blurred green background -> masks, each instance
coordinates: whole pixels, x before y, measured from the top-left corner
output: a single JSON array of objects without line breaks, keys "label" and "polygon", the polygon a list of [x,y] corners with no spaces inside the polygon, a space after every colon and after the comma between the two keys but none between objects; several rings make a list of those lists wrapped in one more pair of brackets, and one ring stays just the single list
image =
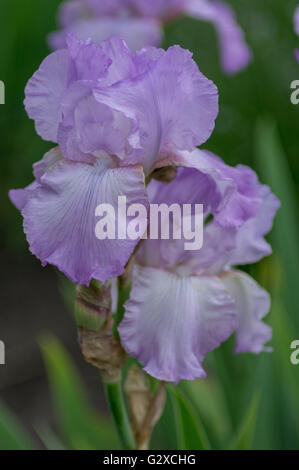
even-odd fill
[{"label": "blurred green background", "polygon": [[[270,185],[281,200],[282,206],[270,237],[274,253],[271,257],[247,269],[272,295],[272,308],[267,320],[273,328],[272,354],[233,356],[233,340],[229,341],[207,358],[208,380],[181,384],[176,391],[169,386],[167,407],[153,437],[153,448],[192,448],[196,446],[218,448],[299,449],[299,366],[290,364],[291,342],[299,337],[299,235],[298,190],[299,180],[298,139],[299,107],[290,103],[290,83],[299,78],[299,66],[292,51],[299,45],[299,39],[293,31],[293,15],[298,0],[227,0],[234,8],[254,54],[254,61],[247,69],[233,77],[226,77],[220,68],[219,51],[215,31],[210,24],[187,18],[180,19],[165,28],[164,47],[177,43],[193,52],[202,72],[218,85],[220,96],[220,111],[215,131],[205,147],[219,155],[229,164],[246,163],[257,171],[261,180]],[[1,290],[0,339],[7,341],[9,362],[0,368],[0,395],[19,417],[25,429],[21,430],[4,403],[0,407],[0,448],[47,446],[51,448],[116,448],[118,444],[95,372],[90,370],[76,353],[76,331],[61,297],[61,288],[50,268],[42,270],[27,252],[21,217],[9,201],[7,195],[9,189],[25,186],[32,181],[32,166],[51,146],[35,133],[33,122],[27,118],[23,105],[25,84],[49,52],[45,36],[56,27],[56,14],[59,0],[0,0],[0,78],[6,85],[6,104],[0,107],[1,150],[0,171],[0,254],[2,263]],[[75,387],[71,361],[56,340],[48,338],[41,343],[60,419],[47,412],[50,402],[46,385],[39,387],[40,407],[31,411],[35,394],[23,385],[37,374],[40,380],[45,380],[43,366],[30,367],[39,353],[36,344],[41,332],[50,331],[55,333],[70,351],[84,378],[87,396],[83,398],[80,386]],[[33,318],[35,323],[26,336],[20,332]],[[95,423],[90,406],[98,408],[99,416]],[[27,362],[28,377],[19,373]],[[26,356],[28,341],[35,345]],[[64,298],[69,294],[69,286],[65,283]],[[7,379],[12,360],[14,373]],[[64,374],[60,365],[65,362],[65,370]],[[60,299],[52,304],[54,296]]]}]

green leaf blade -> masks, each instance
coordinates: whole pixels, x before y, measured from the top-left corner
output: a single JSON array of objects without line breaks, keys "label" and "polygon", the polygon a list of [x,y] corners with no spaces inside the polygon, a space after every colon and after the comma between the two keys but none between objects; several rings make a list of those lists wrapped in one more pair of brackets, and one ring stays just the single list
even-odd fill
[{"label": "green leaf blade", "polygon": [[195,410],[183,392],[177,388],[176,388],[170,386],[168,387],[170,395],[175,416],[178,449],[183,450],[204,450],[210,448],[210,445],[205,431],[199,419],[197,419]]}]

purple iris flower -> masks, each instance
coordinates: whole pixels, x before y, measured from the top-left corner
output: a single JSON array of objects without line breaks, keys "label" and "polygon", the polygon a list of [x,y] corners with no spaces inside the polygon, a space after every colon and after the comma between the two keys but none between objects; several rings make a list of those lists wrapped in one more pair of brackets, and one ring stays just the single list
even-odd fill
[{"label": "purple iris flower", "polygon": [[187,15],[202,20],[211,22],[214,26],[219,37],[222,67],[227,74],[234,74],[246,67],[252,59],[252,53],[245,40],[244,34],[237,22],[235,14],[232,8],[224,2],[216,0],[88,0],[72,0],[62,3],[59,13],[59,20],[60,30],[51,34],[49,40],[51,47],[56,49],[65,47],[66,35],[70,32],[75,34],[81,39],[86,39],[90,37],[97,43],[114,35],[123,37],[132,50],[138,50],[142,47],[150,45],[157,46],[162,42],[162,24],[172,18]]},{"label": "purple iris flower", "polygon": [[[183,152],[171,161],[179,167],[176,179],[168,184],[154,180],[147,186],[150,203],[167,204],[203,203],[206,223],[204,228],[203,247],[197,251],[186,251],[182,240],[143,240],[133,274],[133,281],[130,299],[126,302],[124,319],[119,328],[121,341],[127,352],[141,363],[147,373],[161,380],[177,382],[183,379],[192,380],[206,375],[202,365],[205,354],[216,348],[236,331],[236,352],[247,352],[258,353],[267,349],[264,345],[271,337],[271,328],[261,321],[270,309],[269,294],[249,276],[233,266],[256,262],[271,252],[271,248],[264,238],[271,228],[279,203],[268,187],[260,184],[254,172],[245,166],[229,167],[218,158],[204,151],[196,150],[192,152]],[[156,164],[166,166],[167,161]]]},{"label": "purple iris flower", "polygon": [[[271,329],[261,321],[270,308],[269,296],[254,280],[233,266],[255,262],[272,252],[264,237],[270,229],[279,203],[268,187],[260,184],[255,173],[245,166],[230,167],[213,154],[196,148],[207,140],[212,133],[218,112],[218,94],[216,86],[201,74],[190,53],[175,45],[166,51],[149,46],[133,54],[124,41],[116,37],[102,42],[97,46],[89,40],[78,40],[74,35],[67,35],[67,49],[58,50],[46,58],[26,86],[25,106],[28,114],[35,122],[36,130],[41,137],[58,145],[34,165],[34,182],[24,189],[10,191],[10,199],[23,214],[24,228],[31,251],[45,264],[54,264],[75,283],[88,285],[93,278],[103,282],[122,274],[137,245],[141,242],[136,254],[131,293],[126,305],[125,317],[119,328],[122,344],[129,354],[138,359],[149,374],[162,380],[175,382],[205,376],[202,364],[205,354],[217,347],[235,331],[237,339],[236,351],[258,353],[266,349],[264,345],[271,337]],[[150,204],[202,204],[205,222],[203,248],[190,251],[184,250],[184,239],[134,239],[121,237],[98,239],[95,233],[97,207],[102,203],[115,207],[116,223],[123,222],[118,212],[118,196],[125,196],[128,205],[139,204],[148,209]],[[147,224],[148,217],[140,222]],[[166,177],[169,168],[171,178]]]},{"label": "purple iris flower", "polygon": [[31,251],[45,264],[54,264],[74,282],[88,285],[93,278],[104,282],[123,273],[126,264],[139,240],[123,239],[98,240],[95,235],[95,209],[101,203],[111,204],[117,212],[118,196],[126,196],[128,205],[136,203],[148,205],[145,183],[145,178],[162,158],[185,150],[190,151],[207,140],[213,130],[218,111],[218,94],[216,86],[201,74],[190,53],[175,45],[166,51],[147,47],[134,55],[120,38],[113,38],[95,46],[90,40],[80,41],[73,36],[67,36],[68,49],[56,51],[46,58],[26,86],[25,106],[28,114],[35,122],[36,129],[40,136],[59,145],[34,166],[35,182],[23,190],[11,190],[10,198],[22,212],[24,219],[24,228]]}]

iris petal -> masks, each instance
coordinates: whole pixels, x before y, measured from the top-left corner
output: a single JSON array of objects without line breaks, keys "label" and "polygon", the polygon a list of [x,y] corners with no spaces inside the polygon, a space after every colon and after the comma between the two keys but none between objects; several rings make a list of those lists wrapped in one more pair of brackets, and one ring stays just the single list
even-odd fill
[{"label": "iris petal", "polygon": [[235,303],[238,317],[237,339],[236,352],[251,352],[257,354],[264,350],[269,350],[263,345],[271,339],[271,328],[261,321],[269,311],[270,307],[270,298],[268,293],[262,288],[248,275],[239,271],[231,271],[222,276],[221,280],[229,292]]},{"label": "iris petal", "polygon": [[122,113],[127,117],[133,120],[139,131],[142,150],[132,156],[130,162],[141,161],[147,173],[160,153],[173,148],[181,150],[190,150],[206,141],[212,133],[218,112],[218,93],[215,85],[201,74],[193,60],[190,52],[182,49],[178,46],[173,46],[166,51],[149,49],[142,51],[139,57],[139,61],[143,66],[144,72],[138,76],[125,80],[105,89],[99,87],[94,93],[96,100]]},{"label": "iris petal", "polygon": [[151,268],[134,267],[133,284],[130,299],[126,302],[124,319],[119,328],[122,343],[128,353],[139,360],[149,374],[161,380],[176,382],[183,379],[192,380],[206,375],[202,365],[205,354],[217,347],[228,338],[236,326],[236,314],[234,304],[221,282],[215,278],[180,277],[175,274]]},{"label": "iris petal", "polygon": [[147,207],[147,198],[145,192],[143,171],[140,166],[125,168],[104,168],[103,162],[93,165],[71,162],[64,159],[47,169],[40,179],[40,182],[33,191],[28,189],[22,195],[22,201],[16,199],[16,193],[11,193],[11,198],[22,211],[24,219],[24,229],[32,252],[42,261],[43,265],[49,263],[55,265],[74,282],[88,285],[91,279],[97,279],[104,282],[121,274],[138,241],[128,239],[108,239],[100,240],[96,238],[95,229],[98,220],[95,216],[95,210],[98,205],[103,203],[110,204],[115,208],[115,223],[117,227],[118,196],[126,196],[128,204],[139,203]]}]

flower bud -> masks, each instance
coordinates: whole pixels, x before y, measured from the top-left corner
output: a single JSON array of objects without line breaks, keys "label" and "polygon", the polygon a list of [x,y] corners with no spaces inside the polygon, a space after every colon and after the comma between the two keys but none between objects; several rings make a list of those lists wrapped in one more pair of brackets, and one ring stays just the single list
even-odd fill
[{"label": "flower bud", "polygon": [[139,450],[147,450],[153,428],[160,418],[164,408],[166,398],[165,387],[165,383],[161,382],[159,387],[155,394],[152,392],[148,378],[136,365],[133,365],[129,371],[125,383],[125,390],[128,400],[132,424],[133,431],[135,435],[137,446]]},{"label": "flower bud", "polygon": [[121,372],[126,358],[126,354],[120,344],[114,337],[112,331],[113,322],[112,309],[111,282],[101,283],[97,281],[92,281],[88,287],[84,286],[77,286],[77,294],[75,304],[75,312],[78,329],[80,347],[85,360],[99,370],[102,376],[103,381],[109,383],[116,382],[121,379]]},{"label": "flower bud", "polygon": [[98,331],[103,327],[107,320],[107,318],[111,313],[111,307],[112,303],[111,296],[111,282],[101,283],[97,281],[93,280],[88,287],[83,285],[77,286],[77,293],[75,301],[75,316],[78,327],[86,328],[94,331]]},{"label": "flower bud", "polygon": [[107,383],[113,383],[121,380],[122,371],[126,358],[126,354],[118,341],[114,337],[111,332],[104,329],[100,331],[94,331],[83,328],[79,328],[79,340],[82,353],[86,361],[96,367],[100,371],[103,381]]}]

